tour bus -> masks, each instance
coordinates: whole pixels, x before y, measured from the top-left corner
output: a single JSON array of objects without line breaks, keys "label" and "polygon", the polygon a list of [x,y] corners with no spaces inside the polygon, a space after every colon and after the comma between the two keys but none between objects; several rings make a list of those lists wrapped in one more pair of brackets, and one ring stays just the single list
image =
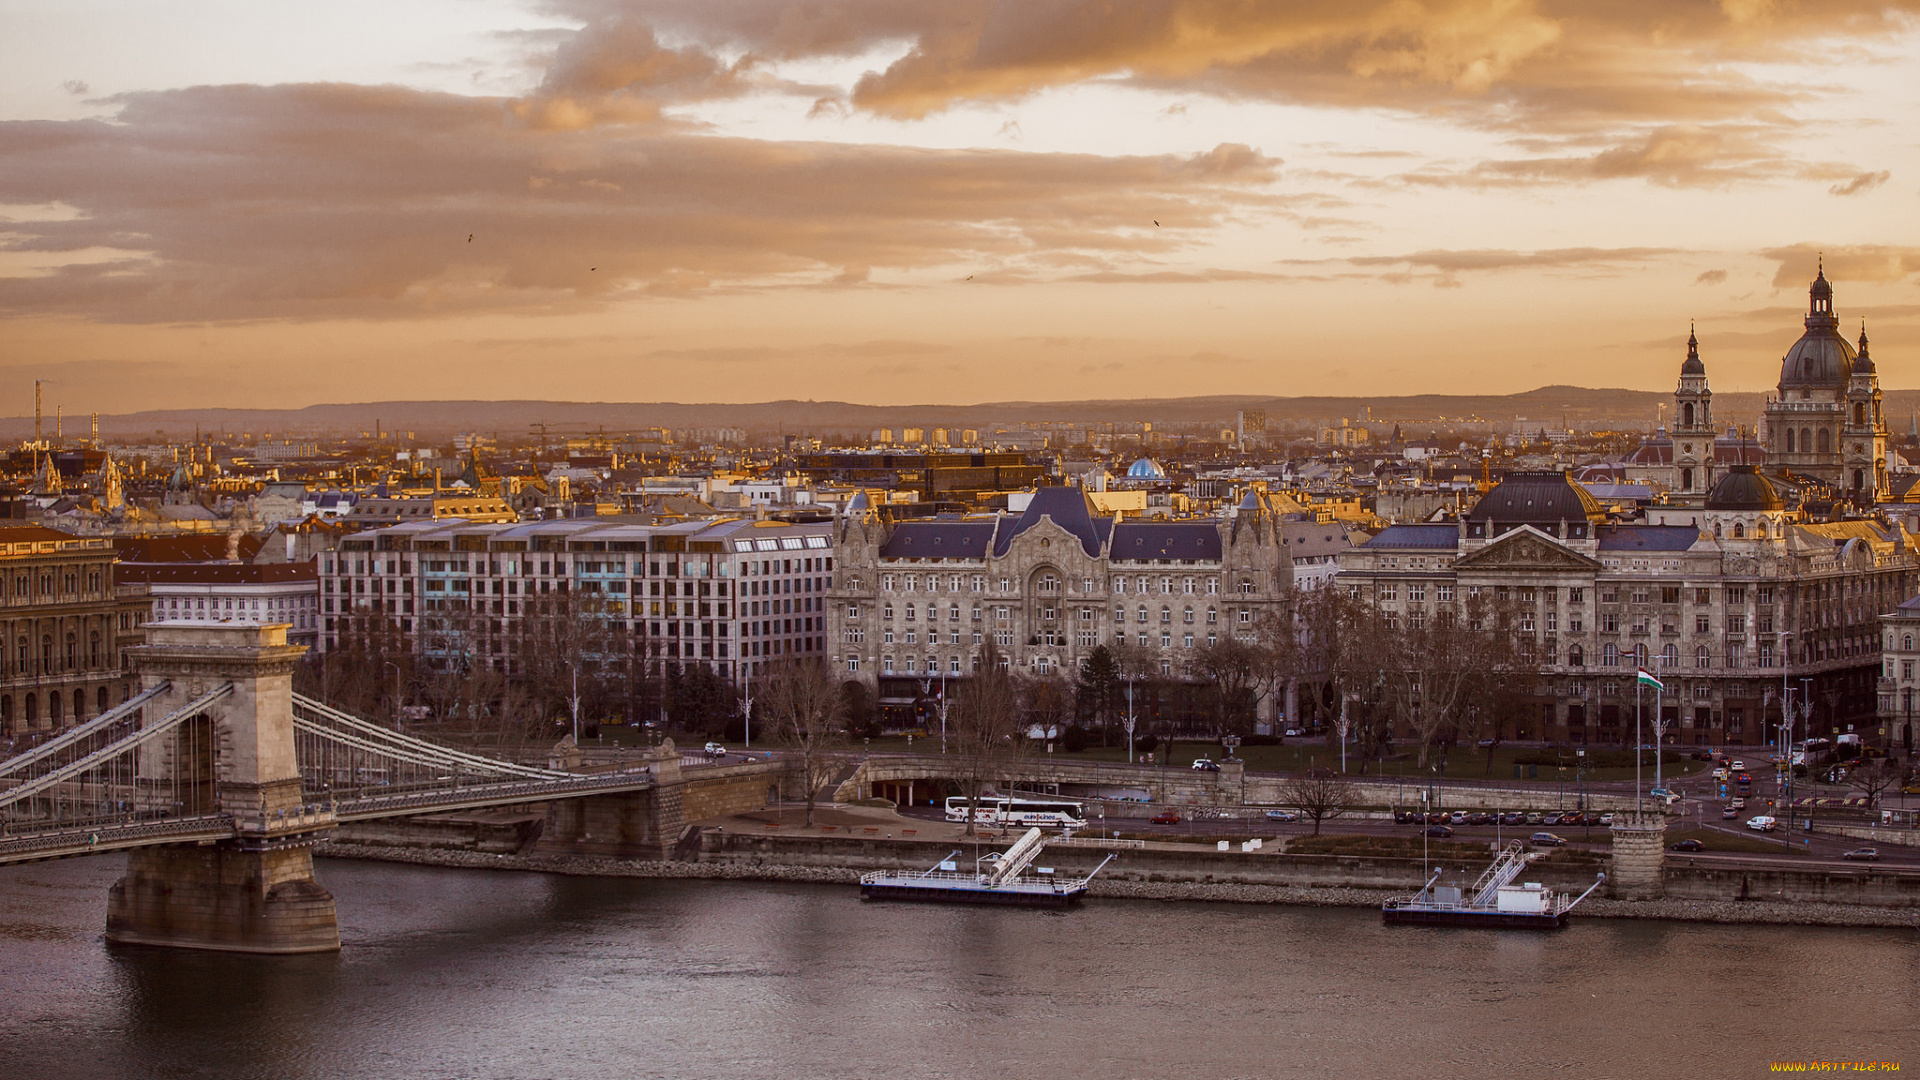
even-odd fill
[{"label": "tour bus", "polygon": [[[1009,826],[1037,826],[1055,828],[1078,828],[1086,824],[1083,805],[1078,802],[1035,796],[981,796],[974,805],[976,823]],[[949,797],[946,802],[946,819],[951,822],[966,823],[969,800],[963,796]]]}]

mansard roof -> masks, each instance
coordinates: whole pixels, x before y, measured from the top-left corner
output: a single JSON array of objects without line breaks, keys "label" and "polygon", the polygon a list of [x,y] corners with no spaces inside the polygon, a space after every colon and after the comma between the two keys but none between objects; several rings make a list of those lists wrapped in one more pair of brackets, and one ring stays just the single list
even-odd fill
[{"label": "mansard roof", "polygon": [[1701,538],[1700,530],[1696,526],[1658,525],[1614,525],[1597,527],[1598,550],[1605,552],[1679,552],[1688,550]]},{"label": "mansard roof", "polygon": [[1396,524],[1389,526],[1360,546],[1375,550],[1394,549],[1438,549],[1453,550],[1459,546],[1459,527],[1454,524]]},{"label": "mansard roof", "polygon": [[1222,557],[1221,535],[1217,524],[1211,521],[1158,522],[1121,521],[1114,524],[1110,558],[1122,560],[1135,559],[1173,559],[1218,560]]},{"label": "mansard roof", "polygon": [[880,558],[955,558],[982,559],[986,557],[993,539],[996,524],[991,520],[936,520],[903,521],[897,524],[879,552]]},{"label": "mansard roof", "polygon": [[1081,489],[1072,487],[1040,487],[1034,493],[1026,508],[1010,527],[1003,527],[994,541],[993,550],[994,557],[1005,557],[1013,539],[1038,524],[1043,517],[1052,520],[1054,524],[1079,539],[1083,550],[1090,557],[1099,557],[1103,530],[1096,525],[1094,511],[1090,501]]}]

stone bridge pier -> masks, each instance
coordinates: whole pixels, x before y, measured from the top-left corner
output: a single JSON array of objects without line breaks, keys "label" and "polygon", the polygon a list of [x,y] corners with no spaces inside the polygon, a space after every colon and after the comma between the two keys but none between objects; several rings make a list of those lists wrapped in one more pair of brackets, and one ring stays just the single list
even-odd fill
[{"label": "stone bridge pier", "polygon": [[669,740],[648,754],[655,785],[638,791],[575,798],[551,802],[535,853],[623,859],[663,860],[676,858],[688,823],[763,808],[785,788],[798,795],[796,771],[785,761],[773,760],[700,768],[689,774],[681,771],[681,753]]},{"label": "stone bridge pier", "polygon": [[211,844],[138,848],[129,852],[125,876],[111,888],[106,937],[114,942],[255,953],[301,953],[339,950],[340,940],[333,896],[315,880],[311,846],[333,827],[330,815],[304,813],[293,726],[292,674],[306,647],[287,644],[285,624],[163,623],[149,626],[146,644],[131,650],[144,688],[168,681],[171,689],[143,708],[142,723],[155,723],[229,681],[234,690],[166,736],[142,747],[135,770],[142,793],[183,791],[185,800],[212,804],[179,808],[183,814],[217,810],[235,818],[237,837]]}]

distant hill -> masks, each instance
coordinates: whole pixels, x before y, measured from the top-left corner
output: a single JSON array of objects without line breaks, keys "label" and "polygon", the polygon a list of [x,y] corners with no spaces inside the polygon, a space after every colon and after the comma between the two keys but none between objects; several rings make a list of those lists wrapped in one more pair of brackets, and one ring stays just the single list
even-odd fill
[{"label": "distant hill", "polygon": [[[1151,422],[1157,425],[1231,424],[1240,409],[1263,409],[1272,421],[1371,416],[1375,422],[1425,421],[1440,417],[1509,421],[1517,417],[1553,423],[1640,425],[1653,421],[1661,404],[1671,405],[1671,393],[1557,385],[1509,395],[1457,395],[1272,397],[1223,395],[1181,398],[1106,399],[1054,402],[1011,401],[961,405],[878,406],[836,401],[776,401],[746,404],[529,401],[393,401],[315,405],[291,410],[213,409],[161,410],[100,417],[102,435],[116,439],[190,436],[195,431],[287,435],[352,434],[374,430],[412,432],[424,440],[470,430],[520,438],[544,424],[553,435],[604,431],[618,433],[644,428],[740,427],[755,432],[862,432],[880,427],[980,427],[1027,422]],[[1763,393],[1717,393],[1714,408],[1721,424],[1754,424],[1765,402]],[[1920,389],[1885,393],[1890,426],[1903,436],[1909,414],[1920,410]],[[17,440],[32,435],[31,416],[0,419],[0,439]],[[80,433],[83,422],[68,417],[69,434]]]}]

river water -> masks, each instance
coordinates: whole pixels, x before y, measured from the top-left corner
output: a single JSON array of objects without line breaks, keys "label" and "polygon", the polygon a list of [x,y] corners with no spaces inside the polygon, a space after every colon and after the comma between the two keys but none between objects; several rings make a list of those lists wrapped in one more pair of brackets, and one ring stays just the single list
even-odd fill
[{"label": "river water", "polygon": [[1779,1060],[1892,1060],[1920,1069],[1920,934],[1910,931],[1787,928],[1586,920],[1559,934],[1383,927],[1371,911],[1098,900],[1066,913],[861,903],[851,887],[575,878],[322,860],[319,876],[337,897],[345,947],[339,955],[263,958],[107,946],[102,937],[106,893],[121,860],[109,857],[0,869],[0,1076],[13,1080],[76,1078],[375,1078],[882,1077],[980,1078],[1487,1077],[1750,1077]]}]

